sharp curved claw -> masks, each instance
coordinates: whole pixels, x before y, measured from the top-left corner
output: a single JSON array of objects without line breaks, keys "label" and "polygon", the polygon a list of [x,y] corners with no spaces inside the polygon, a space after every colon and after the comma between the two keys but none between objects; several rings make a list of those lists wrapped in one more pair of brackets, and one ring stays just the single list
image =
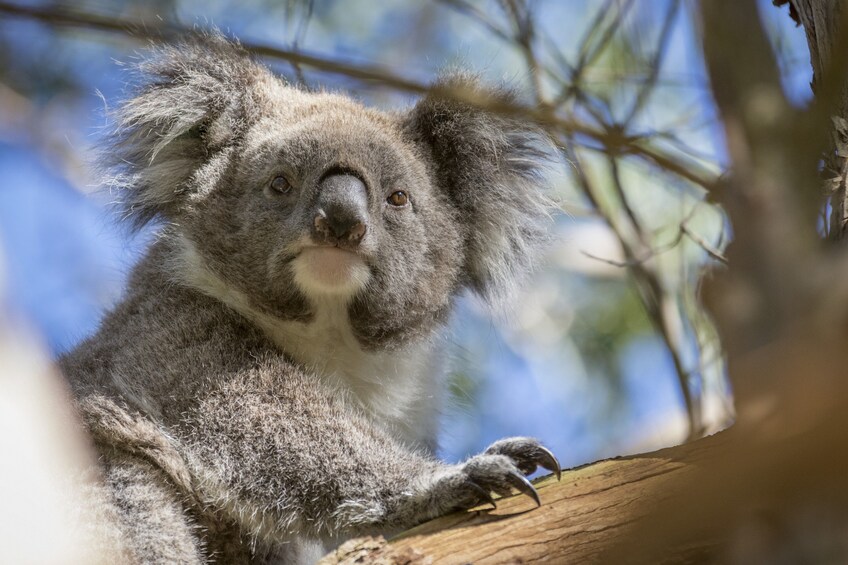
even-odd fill
[{"label": "sharp curved claw", "polygon": [[467,484],[477,493],[479,497],[482,501],[491,505],[493,509],[497,510],[497,505],[489,492],[488,492],[477,484],[469,481]]},{"label": "sharp curved claw", "polygon": [[561,468],[558,460],[550,450],[540,445],[538,448],[540,452],[540,456],[538,457],[537,464],[543,468],[548,470],[554,472],[557,478],[557,482],[561,480]]},{"label": "sharp curved claw", "polygon": [[512,471],[506,476],[511,485],[523,494],[531,497],[536,502],[537,507],[541,506],[541,502],[538,493],[535,488],[529,480],[518,472]]}]

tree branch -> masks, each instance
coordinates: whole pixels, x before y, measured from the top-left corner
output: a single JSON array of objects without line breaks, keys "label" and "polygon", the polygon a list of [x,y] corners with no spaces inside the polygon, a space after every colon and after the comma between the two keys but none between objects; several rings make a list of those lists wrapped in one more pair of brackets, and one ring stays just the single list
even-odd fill
[{"label": "tree branch", "polygon": [[[497,500],[498,508],[494,510],[479,509],[445,516],[416,527],[389,541],[371,538],[351,540],[321,561],[319,565],[352,565],[356,563],[417,564],[432,563],[601,563],[604,555],[630,532],[639,521],[650,515],[659,501],[686,494],[669,485],[680,485],[679,479],[689,475],[698,464],[708,458],[726,441],[725,433],[693,443],[646,454],[603,461],[564,472],[559,483],[551,476],[533,481],[544,504],[538,509],[526,496],[514,496]],[[702,544],[667,548],[666,556],[669,561],[683,562],[689,557],[709,555],[715,548],[716,540],[708,540]]]}]

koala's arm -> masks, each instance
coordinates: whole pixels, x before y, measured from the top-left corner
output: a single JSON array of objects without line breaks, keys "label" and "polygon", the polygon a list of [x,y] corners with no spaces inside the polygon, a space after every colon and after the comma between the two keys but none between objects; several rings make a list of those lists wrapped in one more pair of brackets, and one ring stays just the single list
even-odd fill
[{"label": "koala's arm", "polygon": [[190,457],[206,497],[252,533],[270,541],[298,532],[321,538],[403,529],[455,509],[468,508],[490,499],[489,491],[506,495],[514,487],[536,498],[535,492],[524,476],[539,465],[555,469],[557,461],[533,439],[519,438],[498,442],[483,454],[451,467],[404,447],[331,390],[295,366],[274,361],[229,377],[225,384],[203,397],[184,423],[183,430],[191,438]]}]

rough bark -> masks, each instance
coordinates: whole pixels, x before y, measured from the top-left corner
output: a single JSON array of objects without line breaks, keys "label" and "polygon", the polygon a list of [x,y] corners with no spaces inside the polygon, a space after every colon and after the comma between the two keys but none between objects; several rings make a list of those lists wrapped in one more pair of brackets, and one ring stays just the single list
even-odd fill
[{"label": "rough bark", "polygon": [[[559,483],[552,475],[534,481],[544,504],[539,508],[526,496],[514,496],[498,500],[497,510],[482,509],[452,514],[419,526],[389,541],[379,538],[362,538],[348,542],[322,561],[322,565],[351,565],[357,563],[378,563],[388,565],[439,563],[586,563],[601,562],[614,543],[622,541],[637,522],[650,514],[661,500],[682,495],[677,488],[698,463],[709,457],[724,440],[720,434],[695,443],[642,455],[607,460],[564,472]],[[668,557],[683,560],[712,553],[715,545],[714,539],[668,549]]]},{"label": "rough bark", "polygon": [[[845,15],[842,0],[788,0],[792,9],[791,14],[804,29],[807,39],[813,75],[811,86],[814,92],[821,98],[826,77],[834,72],[836,66],[844,67],[846,63],[844,39],[839,34]],[[844,121],[848,113],[848,85],[840,84],[837,92],[827,94],[834,98],[831,105],[834,118],[834,132],[825,155],[825,174],[829,180],[825,189],[832,192],[829,235],[834,239],[843,239],[848,222],[848,191],[845,184],[848,179],[848,169],[845,158],[848,154],[848,122]],[[788,2],[783,0],[774,2],[779,4]]]}]

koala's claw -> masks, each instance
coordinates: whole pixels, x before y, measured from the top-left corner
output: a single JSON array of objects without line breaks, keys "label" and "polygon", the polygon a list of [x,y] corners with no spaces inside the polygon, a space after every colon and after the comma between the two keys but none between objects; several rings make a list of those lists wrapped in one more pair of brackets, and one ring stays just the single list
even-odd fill
[{"label": "koala's claw", "polygon": [[559,463],[550,451],[543,447],[535,439],[519,437],[501,440],[491,445],[485,452],[470,458],[464,463],[455,466],[446,474],[441,476],[431,488],[435,489],[428,498],[445,501],[445,509],[471,508],[484,502],[490,504],[494,510],[498,508],[490,493],[507,496],[516,491],[529,497],[535,502],[537,507],[541,505],[540,495],[526,476],[541,467],[555,472],[559,472]]},{"label": "koala's claw", "polygon": [[535,471],[538,466],[555,473],[557,480],[561,480],[561,467],[558,460],[551,451],[540,444],[537,440],[530,438],[517,437],[500,440],[492,444],[484,453],[489,454],[503,454],[514,460],[516,465],[523,474],[528,475]]},{"label": "koala's claw", "polygon": [[511,471],[506,477],[508,482],[521,493],[531,497],[536,503],[537,507],[541,507],[541,502],[538,493],[533,485],[526,477],[515,471]]},{"label": "koala's claw", "polygon": [[540,467],[559,473],[559,464],[555,456],[535,439],[520,437],[501,440],[490,445],[486,451],[456,465],[430,467],[424,476],[420,477],[419,490],[408,491],[411,496],[405,499],[411,506],[401,505],[398,510],[403,519],[417,523],[454,510],[471,509],[485,503],[491,505],[492,509],[498,509],[492,495],[509,496],[516,491],[531,498],[537,507],[541,506],[541,499],[536,489],[526,476]]},{"label": "koala's claw", "polygon": [[538,448],[541,451],[538,465],[547,470],[554,472],[558,481],[561,481],[561,467],[559,462],[552,452],[543,446],[539,445]]},{"label": "koala's claw", "polygon": [[497,510],[497,506],[495,501],[489,492],[488,492],[483,488],[475,483],[469,481],[467,484],[471,489],[475,491],[480,498],[480,501],[491,505],[493,510]]}]

